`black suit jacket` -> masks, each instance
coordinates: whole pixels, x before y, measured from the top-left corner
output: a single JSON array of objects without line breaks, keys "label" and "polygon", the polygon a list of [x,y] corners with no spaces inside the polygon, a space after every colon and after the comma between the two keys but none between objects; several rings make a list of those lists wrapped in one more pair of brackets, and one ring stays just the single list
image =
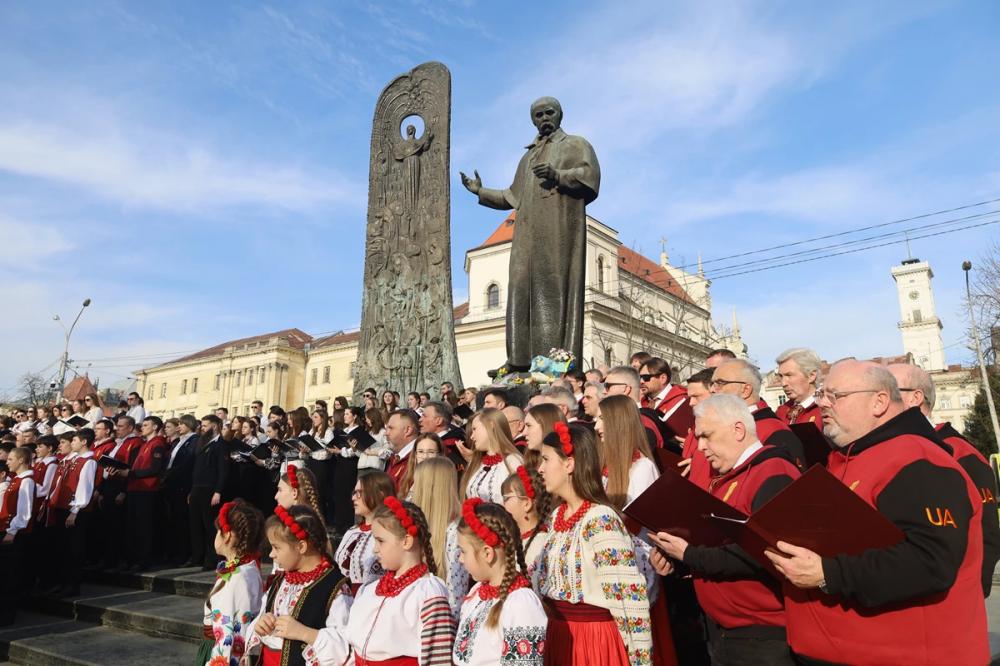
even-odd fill
[{"label": "black suit jacket", "polygon": [[[195,448],[198,440],[198,434],[189,437],[177,452],[170,467],[164,471],[163,486],[169,492],[187,494],[191,490]],[[169,451],[173,450],[172,443]]]}]

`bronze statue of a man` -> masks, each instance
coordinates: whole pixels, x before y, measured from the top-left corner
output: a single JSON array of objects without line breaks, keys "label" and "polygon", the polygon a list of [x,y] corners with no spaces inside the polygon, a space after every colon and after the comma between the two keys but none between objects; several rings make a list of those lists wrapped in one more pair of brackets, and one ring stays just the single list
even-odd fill
[{"label": "bronze statue of a man", "polygon": [[511,186],[505,190],[485,189],[477,171],[474,180],[461,173],[462,184],[478,198],[481,205],[500,210],[516,209],[515,230],[510,258],[506,323],[507,371],[523,371],[529,368],[532,357],[559,348],[572,352],[579,363],[582,357],[586,246],[586,206],[598,197],[600,170],[594,148],[582,137],[566,134],[560,127],[563,116],[561,105],[554,97],[543,97],[531,104],[531,119],[539,132],[520,161]]}]

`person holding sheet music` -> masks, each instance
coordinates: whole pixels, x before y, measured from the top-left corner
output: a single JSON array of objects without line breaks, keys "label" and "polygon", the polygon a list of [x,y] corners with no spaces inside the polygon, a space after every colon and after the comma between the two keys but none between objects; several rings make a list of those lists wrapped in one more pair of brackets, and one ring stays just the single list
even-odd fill
[{"label": "person holding sheet music", "polygon": [[218,560],[214,547],[215,527],[214,523],[222,500],[222,493],[227,483],[230,469],[228,447],[221,437],[222,420],[213,413],[201,418],[201,432],[200,441],[195,450],[195,460],[192,473],[192,485],[188,504],[191,529],[191,540],[192,560],[206,571],[213,570]]},{"label": "person holding sheet music", "polygon": [[[695,544],[665,532],[650,534],[650,540],[663,551],[651,554],[651,561],[659,573],[666,574],[674,568],[667,557],[685,564],[693,575],[698,602],[705,612],[712,663],[719,665],[748,664],[794,664],[786,642],[784,606],[780,583],[738,545],[710,546]],[[699,476],[698,485],[744,514],[750,514],[799,477],[799,471],[782,448],[763,445],[757,438],[754,419],[743,399],[734,395],[716,394],[699,401],[694,409],[697,446],[716,474],[714,478]]]},{"label": "person holding sheet music", "polygon": [[838,448],[830,454],[827,469],[904,533],[905,538],[892,547],[867,549],[861,555],[824,557],[798,545],[778,541],[778,552],[766,553],[785,580],[785,602],[789,644],[800,660],[857,664],[916,663],[939,664],[986,664],[990,659],[981,577],[983,550],[981,519],[982,497],[917,408],[905,409],[895,377],[882,365],[850,359],[835,363],[818,393],[825,433]]}]

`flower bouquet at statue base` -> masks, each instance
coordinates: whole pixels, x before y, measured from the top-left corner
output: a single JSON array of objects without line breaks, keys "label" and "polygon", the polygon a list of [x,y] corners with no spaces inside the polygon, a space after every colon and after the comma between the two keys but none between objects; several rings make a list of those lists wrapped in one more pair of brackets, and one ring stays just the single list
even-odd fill
[{"label": "flower bouquet at statue base", "polygon": [[572,353],[562,349],[552,348],[548,355],[538,355],[533,358],[528,372],[520,372],[508,373],[499,371],[495,380],[495,385],[506,386],[528,384],[547,385],[560,378],[567,372],[575,367],[575,359]]}]

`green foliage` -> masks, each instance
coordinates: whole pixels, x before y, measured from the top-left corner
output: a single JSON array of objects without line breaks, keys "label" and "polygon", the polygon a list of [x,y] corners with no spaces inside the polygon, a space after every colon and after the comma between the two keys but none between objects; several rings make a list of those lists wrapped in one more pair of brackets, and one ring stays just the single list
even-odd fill
[{"label": "green foliage", "polygon": [[[981,390],[976,398],[972,409],[966,418],[964,435],[987,459],[991,453],[997,453],[996,441],[989,412],[985,391]],[[995,404],[1000,400],[1000,374],[991,368],[988,372],[989,381]]]}]

